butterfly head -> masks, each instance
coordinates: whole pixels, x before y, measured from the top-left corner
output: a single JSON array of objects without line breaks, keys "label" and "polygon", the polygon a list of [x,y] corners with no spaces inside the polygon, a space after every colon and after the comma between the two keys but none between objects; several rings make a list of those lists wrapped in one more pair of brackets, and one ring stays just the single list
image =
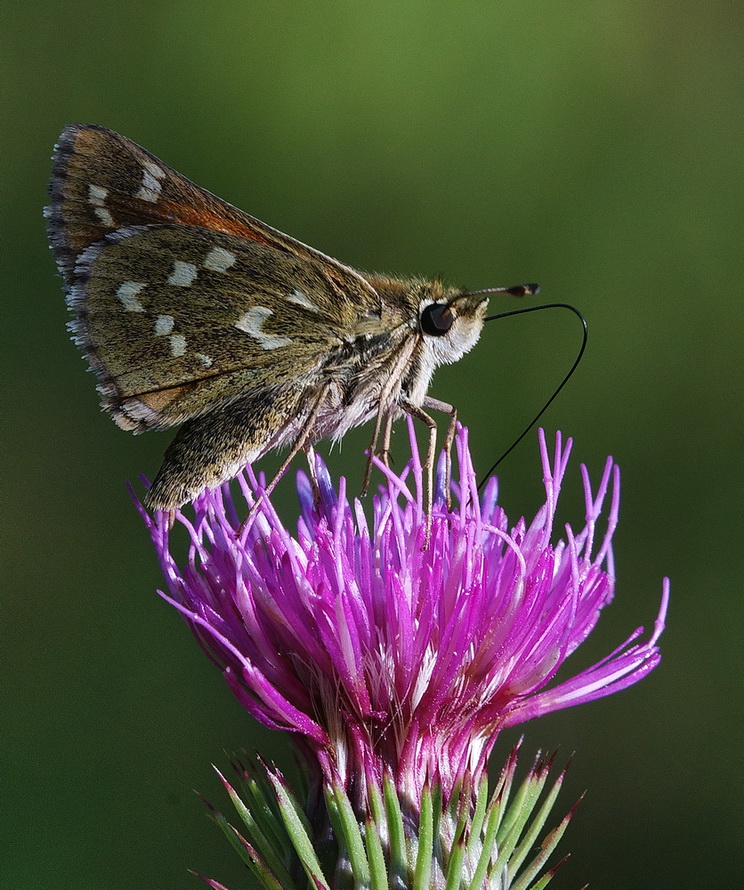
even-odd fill
[{"label": "butterfly head", "polygon": [[449,290],[444,292],[435,299],[428,298],[421,301],[418,319],[419,329],[437,364],[447,364],[456,362],[476,344],[484,324],[488,303],[488,294],[475,294],[459,290]]}]

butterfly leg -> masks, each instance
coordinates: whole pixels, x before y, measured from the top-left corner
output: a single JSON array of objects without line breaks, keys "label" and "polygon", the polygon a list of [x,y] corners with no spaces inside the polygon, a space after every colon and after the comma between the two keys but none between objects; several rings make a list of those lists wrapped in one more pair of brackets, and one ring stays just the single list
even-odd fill
[{"label": "butterfly leg", "polygon": [[422,421],[427,427],[429,432],[427,450],[424,465],[426,472],[426,529],[424,545],[423,549],[428,549],[431,531],[434,484],[434,464],[436,451],[437,429],[436,422],[423,408],[408,402],[404,401],[401,406],[409,415]]},{"label": "butterfly leg", "polygon": [[407,347],[400,352],[388,373],[388,377],[380,392],[375,426],[362,485],[362,494],[366,494],[370,480],[373,457],[378,454],[377,447],[384,424],[382,460],[388,466],[391,426],[398,408],[403,406],[398,404],[401,376],[409,361],[415,345],[413,337]]},{"label": "butterfly leg", "polygon": [[392,430],[393,416],[391,412],[388,412],[385,417],[385,421],[382,440],[382,448],[380,454],[380,458],[386,467],[390,467],[391,463],[390,450]]},{"label": "butterfly leg", "polygon": [[[308,445],[316,419],[331,388],[330,384],[321,389],[318,396],[293,443],[287,456],[272,479],[257,499],[237,531],[236,537],[241,537],[245,529],[257,513],[262,500],[269,497],[296,455]],[[314,469],[311,473],[311,478],[314,482],[314,494],[320,495],[317,486],[317,479],[313,479]]]},{"label": "butterfly leg", "polygon": [[[381,401],[376,421],[373,437],[369,448],[367,461],[362,486],[361,494],[365,495],[368,489],[371,475],[373,456],[378,455],[385,466],[390,467],[390,451],[393,417],[393,411],[388,407],[384,407]],[[378,442],[382,433],[382,447],[378,452]]]},{"label": "butterfly leg", "polygon": [[445,463],[445,493],[447,509],[451,510],[451,470],[452,466],[451,453],[455,437],[457,426],[457,409],[448,403],[427,396],[423,402],[423,407],[450,415],[446,437],[444,445]]},{"label": "butterfly leg", "polygon": [[378,407],[372,439],[369,447],[366,465],[361,490],[362,495],[366,494],[369,486],[371,475],[373,458],[377,453],[377,447],[384,419],[389,413],[386,409],[385,403],[381,397]]},{"label": "butterfly leg", "polygon": [[317,476],[315,463],[316,457],[316,453],[312,443],[307,442],[302,446],[307,460],[308,466],[308,474],[313,494],[314,505],[317,510],[320,506],[321,500],[320,489]]}]

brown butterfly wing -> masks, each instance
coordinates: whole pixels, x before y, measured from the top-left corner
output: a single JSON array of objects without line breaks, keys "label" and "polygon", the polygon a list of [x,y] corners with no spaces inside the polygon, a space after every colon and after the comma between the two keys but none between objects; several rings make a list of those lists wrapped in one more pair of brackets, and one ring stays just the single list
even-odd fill
[{"label": "brown butterfly wing", "polygon": [[75,262],[81,251],[119,228],[166,223],[203,227],[259,242],[321,266],[332,284],[342,293],[354,293],[364,300],[379,304],[379,298],[365,278],[354,269],[278,231],[198,186],[132,141],[109,129],[95,125],[72,124],[64,129],[57,144],[50,187],[51,205],[47,210],[49,234],[57,263],[68,284],[72,281]]},{"label": "brown butterfly wing", "polygon": [[[292,385],[293,374],[306,380],[334,343],[357,332],[360,320],[379,316],[380,298],[360,273],[275,230],[196,185],[133,142],[108,129],[91,125],[72,125],[65,128],[58,143],[50,187],[52,202],[48,210],[50,239],[75,318],[70,327],[98,377],[103,406],[122,427],[139,431],[166,427],[219,408],[245,392],[259,392],[267,386]],[[225,270],[208,258],[216,254],[231,257]],[[193,268],[193,276],[178,276],[179,268]],[[239,325],[247,311],[249,324]],[[268,315],[260,330],[261,313]],[[271,348],[284,343],[293,348]]]},{"label": "brown butterfly wing", "polygon": [[120,426],[137,432],[165,428],[216,410],[245,394],[294,389],[312,391],[323,368],[344,345],[343,328],[345,315],[356,310],[352,303],[341,301],[317,266],[254,241],[194,226],[170,225],[123,228],[83,251],[77,263],[68,301],[76,316],[70,327],[98,378],[102,404]]},{"label": "brown butterfly wing", "polygon": [[48,219],[49,237],[75,317],[70,327],[98,377],[103,406],[121,426],[137,431],[166,427],[185,421],[169,450],[147,500],[153,508],[170,509],[234,475],[243,463],[299,436],[312,405],[333,372],[336,350],[341,360],[359,337],[387,342],[388,330],[407,328],[407,316],[353,269],[281,233],[200,188],[130,140],[99,126],[73,125],[63,131],[55,154]]}]

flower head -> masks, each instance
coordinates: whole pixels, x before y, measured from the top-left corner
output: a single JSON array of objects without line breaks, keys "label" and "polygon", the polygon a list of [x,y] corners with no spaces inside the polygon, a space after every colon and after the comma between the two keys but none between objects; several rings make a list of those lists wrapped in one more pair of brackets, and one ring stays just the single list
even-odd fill
[{"label": "flower head", "polygon": [[[167,582],[166,600],[178,608],[245,708],[265,726],[292,731],[311,764],[358,799],[385,775],[392,776],[400,792],[417,800],[426,784],[436,780],[446,797],[464,777],[477,782],[500,730],[554,710],[596,699],[635,683],[656,666],[668,595],[666,585],[654,631],[647,642],[640,642],[641,628],[601,661],[569,678],[550,684],[563,663],[588,636],[615,591],[611,539],[618,518],[619,470],[609,458],[596,493],[582,465],[586,510],[585,527],[575,533],[566,525],[564,539],[553,541],[556,506],[572,446],[558,435],[552,460],[541,431],[540,446],[546,501],[530,523],[521,518],[512,527],[497,500],[497,482],[492,478],[479,499],[465,428],[459,428],[455,444],[460,481],[452,484],[455,507],[448,509],[441,461],[427,547],[422,468],[411,423],[412,458],[399,475],[376,460],[386,482],[372,500],[371,522],[357,499],[349,501],[343,477],[335,488],[321,459],[315,458],[316,491],[302,471],[296,480],[301,512],[295,534],[286,529],[249,466],[239,479],[242,495],[252,511],[242,532],[238,507],[227,486],[197,498],[193,518],[177,513],[190,538],[188,560],[180,567],[170,551],[167,517],[145,515]],[[604,533],[597,525],[605,501],[610,502]]]}]

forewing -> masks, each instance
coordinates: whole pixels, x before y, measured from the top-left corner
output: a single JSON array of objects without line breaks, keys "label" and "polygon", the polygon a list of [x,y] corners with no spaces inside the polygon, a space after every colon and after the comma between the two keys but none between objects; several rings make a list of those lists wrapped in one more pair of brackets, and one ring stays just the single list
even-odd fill
[{"label": "forewing", "polygon": [[203,228],[174,225],[132,227],[117,231],[83,251],[76,265],[68,302],[76,316],[70,327],[98,377],[103,406],[123,428],[138,430],[163,428],[209,412],[247,395],[262,396],[288,388],[313,391],[320,370],[343,342],[338,332],[349,306],[341,306],[336,292],[317,265],[257,242]]},{"label": "forewing", "polygon": [[82,251],[118,229],[141,225],[176,224],[201,227],[251,240],[318,265],[342,299],[347,296],[372,308],[379,306],[379,298],[365,278],[355,270],[274,229],[196,185],[132,141],[102,126],[74,124],[64,128],[55,151],[52,179],[50,183],[51,205],[47,210],[50,239],[58,265],[68,285],[73,281],[75,262]]},{"label": "forewing", "polygon": [[138,430],[164,427],[209,412],[247,392],[261,392],[266,385],[305,387],[337,336],[348,341],[382,317],[382,302],[373,287],[356,271],[275,230],[201,188],[128,139],[102,127],[72,124],[62,132],[55,155],[48,215],[50,241],[75,314],[72,329],[98,377],[103,405],[123,427]]}]

